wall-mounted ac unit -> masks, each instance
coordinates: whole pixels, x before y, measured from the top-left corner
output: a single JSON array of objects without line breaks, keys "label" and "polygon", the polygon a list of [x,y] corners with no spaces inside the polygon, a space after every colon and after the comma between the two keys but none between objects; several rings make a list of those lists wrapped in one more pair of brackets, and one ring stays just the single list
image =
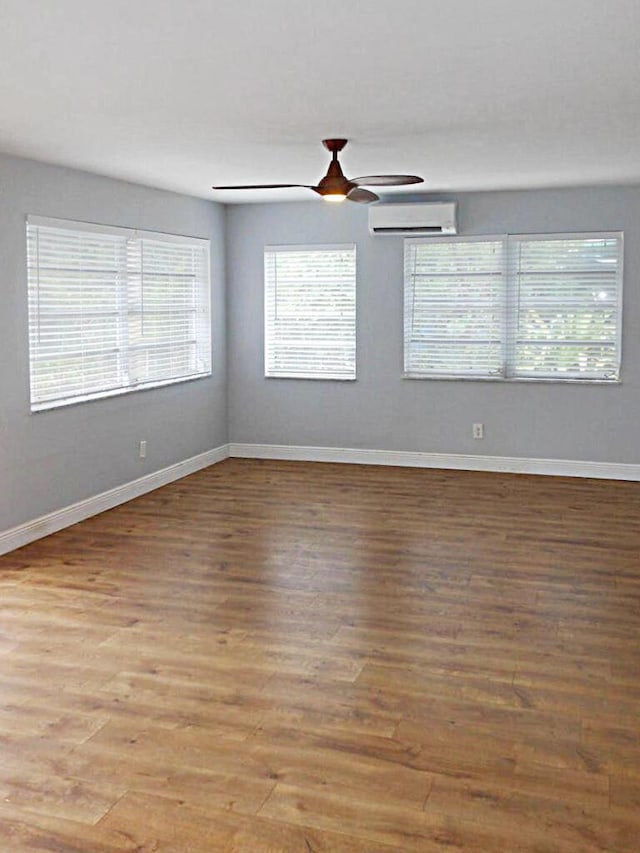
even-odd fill
[{"label": "wall-mounted ac unit", "polygon": [[425,203],[383,204],[369,206],[369,229],[372,235],[436,236],[441,235],[453,235],[457,234],[456,211],[457,203]]}]

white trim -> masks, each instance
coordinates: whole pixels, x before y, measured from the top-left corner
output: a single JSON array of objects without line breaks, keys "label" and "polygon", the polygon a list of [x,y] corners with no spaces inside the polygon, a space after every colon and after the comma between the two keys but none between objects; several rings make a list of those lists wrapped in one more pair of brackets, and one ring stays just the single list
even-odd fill
[{"label": "white trim", "polygon": [[[35,412],[212,375],[210,242],[204,239],[73,222],[64,228],[57,226],[67,221],[28,215],[26,228],[31,412]],[[130,339],[130,325],[133,317],[136,330],[158,308],[168,311],[172,306],[165,304],[148,307],[147,284],[156,274],[155,263],[166,273],[174,274],[176,264],[186,286],[178,312],[186,318],[180,330],[163,324],[155,338]],[[96,256],[108,280],[108,290],[112,291],[111,306],[87,304],[88,294],[81,293],[69,304],[68,293],[60,287],[59,267],[87,273],[96,268],[86,238],[88,230],[110,249],[104,255],[102,248]],[[90,348],[88,361],[83,360],[80,371],[67,387],[60,383],[51,362],[72,358],[86,352],[73,329],[74,318],[85,309],[96,318],[98,333]],[[154,376],[146,377],[145,355],[160,353],[161,359]],[[160,246],[166,259],[145,264],[145,254]],[[181,258],[186,251],[190,257],[190,269],[185,269]],[[182,356],[176,363],[172,357],[176,346]],[[71,330],[72,341],[67,343],[66,335]],[[70,235],[79,242],[69,243]],[[187,364],[180,364],[186,355]]]},{"label": "white trim", "polygon": [[317,252],[356,251],[356,242],[348,242],[350,243],[330,244],[268,244],[264,246],[264,253],[305,252]]},{"label": "white trim", "polygon": [[[268,379],[299,379],[353,381],[357,376],[357,243],[327,245],[287,246],[268,245],[264,247],[263,323],[264,377]],[[295,278],[313,289],[317,284],[314,277],[307,280],[307,267],[319,264],[318,257],[324,254],[339,254],[349,269],[334,276],[333,263],[328,261],[325,273],[331,280],[327,287],[331,295],[339,294],[339,309],[331,305],[331,299],[324,291],[319,298],[325,308],[334,308],[325,313],[313,302],[310,316],[314,316],[325,331],[314,341],[300,364],[300,352],[285,359],[289,366],[278,367],[279,355],[290,350],[292,344],[296,352],[298,337],[305,334],[307,323],[304,316],[295,313],[291,316],[280,314],[282,303],[279,296],[282,281],[290,280],[291,270],[284,272],[278,263],[282,255],[294,253],[306,256],[296,266]],[[325,364],[327,359],[331,361],[335,341],[353,356],[348,364]],[[283,316],[288,319],[284,331],[279,321]],[[307,360],[313,356],[315,367],[310,367]]]},{"label": "white trim", "polygon": [[128,387],[120,387],[107,391],[101,391],[90,394],[80,395],[31,404],[31,413],[36,415],[40,412],[79,404],[138,392],[145,391],[180,383],[190,382],[212,376],[214,372],[210,369],[208,373],[200,373],[169,380],[164,380],[141,383]]},{"label": "white trim", "polygon": [[503,242],[509,235],[503,232],[498,234],[478,235],[458,235],[454,234],[450,235],[426,236],[411,236],[403,238],[405,246],[415,244],[419,245],[424,244],[473,243],[478,242]]},{"label": "white trim", "polygon": [[162,242],[175,242],[186,244],[198,245],[206,248],[210,248],[210,240],[206,238],[156,231],[145,230],[113,225],[64,219],[27,214],[26,220],[29,225],[37,227],[44,227],[61,230],[66,230],[132,238],[142,238]]},{"label": "white trim", "polygon": [[346,448],[259,444],[229,443],[229,457],[326,462],[485,471],[622,480],[640,481],[640,464],[612,462],[472,455]]},{"label": "white trim", "polygon": [[430,237],[426,236],[415,236],[405,237],[404,242],[409,244],[446,243],[502,242],[510,238],[520,240],[533,241],[537,240],[544,241],[578,239],[622,239],[624,234],[622,230],[607,231],[565,232],[546,232],[524,233],[501,232],[496,234],[466,235],[446,235]]},{"label": "white trim", "polygon": [[218,447],[79,502],[4,531],[0,533],[0,555],[4,554],[189,475],[231,457],[244,458],[324,462],[467,470],[640,481],[640,464],[552,459],[544,459],[363,449],[285,445],[230,443]]},{"label": "white trim", "polygon": [[[489,380],[501,382],[518,381],[540,381],[592,383],[605,382],[619,383],[622,363],[623,288],[624,268],[624,231],[618,231],[515,234],[434,238],[407,238],[404,242],[404,379],[444,379]],[[617,249],[616,268],[608,270],[615,276],[616,306],[615,342],[594,340],[582,340],[584,346],[601,343],[606,346],[614,344],[616,363],[614,371],[608,375],[601,370],[589,373],[574,369],[565,375],[550,372],[518,371],[515,356],[515,346],[517,342],[518,320],[521,312],[520,297],[521,272],[518,253],[522,244],[538,242],[553,243],[564,241],[615,241]],[[499,338],[493,336],[493,342],[500,346],[502,369],[479,373],[464,368],[457,373],[435,372],[426,368],[412,369],[414,343],[417,339],[413,313],[416,289],[416,256],[421,247],[439,244],[447,245],[476,243],[499,244],[502,260],[498,283],[504,303],[502,333]],[[464,343],[465,338],[449,339],[445,337],[439,341],[448,347]],[[536,342],[541,344],[558,345],[566,342],[554,339]],[[499,277],[497,272],[486,272],[486,276]],[[431,273],[437,278],[449,273]],[[560,295],[558,303],[563,304]]]},{"label": "white trim", "polygon": [[546,241],[580,239],[588,240],[611,239],[621,239],[624,232],[620,230],[615,231],[592,231],[570,232],[537,232],[532,234],[528,233],[515,233],[507,232],[506,237],[515,239],[519,241]]},{"label": "white trim", "polygon": [[0,533],[0,555],[8,552],[126,502],[223,460],[229,456],[229,445],[225,444],[218,447],[146,475],[137,479],[4,531]]}]

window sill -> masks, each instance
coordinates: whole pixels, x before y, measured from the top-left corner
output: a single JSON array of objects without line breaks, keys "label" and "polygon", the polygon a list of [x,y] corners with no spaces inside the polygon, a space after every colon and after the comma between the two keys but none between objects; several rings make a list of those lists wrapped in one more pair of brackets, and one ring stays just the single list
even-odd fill
[{"label": "window sill", "polygon": [[142,384],[135,386],[123,388],[61,400],[31,404],[30,413],[35,414],[87,403],[124,396],[135,393],[192,382],[201,379],[209,378],[213,375],[212,370],[208,372],[174,379]]},{"label": "window sill", "polygon": [[476,376],[438,375],[428,375],[405,373],[402,378],[412,380],[468,382],[490,382],[502,384],[530,383],[541,384],[581,385],[618,386],[622,384],[622,379],[592,379],[533,377],[498,377]]},{"label": "window sill", "polygon": [[353,376],[324,375],[292,374],[268,374],[264,373],[264,379],[306,380],[317,381],[329,381],[352,382],[356,381],[357,377]]}]

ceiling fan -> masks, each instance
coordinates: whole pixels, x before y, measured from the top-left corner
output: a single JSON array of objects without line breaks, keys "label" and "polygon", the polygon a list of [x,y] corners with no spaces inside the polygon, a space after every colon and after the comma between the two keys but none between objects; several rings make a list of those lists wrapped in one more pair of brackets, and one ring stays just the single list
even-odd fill
[{"label": "ceiling fan", "polygon": [[414,184],[423,182],[423,178],[411,175],[380,175],[366,176],[350,179],[346,178],[338,160],[338,154],[347,144],[348,139],[325,139],[322,144],[333,155],[326,174],[317,185],[279,184],[224,186],[213,186],[214,190],[268,189],[291,188],[307,188],[321,195],[325,201],[336,202],[341,202],[346,199],[357,203],[368,204],[379,200],[380,196],[362,187],[367,186],[396,186]]}]

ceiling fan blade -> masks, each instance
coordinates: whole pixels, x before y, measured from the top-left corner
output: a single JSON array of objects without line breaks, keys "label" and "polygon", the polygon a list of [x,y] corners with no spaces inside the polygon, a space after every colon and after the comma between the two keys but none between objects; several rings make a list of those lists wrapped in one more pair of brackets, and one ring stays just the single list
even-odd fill
[{"label": "ceiling fan blade", "polygon": [[359,186],[395,186],[422,183],[424,179],[420,177],[411,175],[377,175],[375,176],[366,176],[350,179],[352,183],[354,183]]},{"label": "ceiling fan blade", "polygon": [[212,189],[217,190],[230,190],[253,189],[267,189],[290,188],[308,188],[312,189],[312,187],[308,185],[288,184],[269,184],[267,185],[245,185],[223,186],[213,186]]},{"label": "ceiling fan blade", "polygon": [[356,203],[367,204],[380,200],[378,195],[363,188],[356,187],[347,194],[347,199]]}]

